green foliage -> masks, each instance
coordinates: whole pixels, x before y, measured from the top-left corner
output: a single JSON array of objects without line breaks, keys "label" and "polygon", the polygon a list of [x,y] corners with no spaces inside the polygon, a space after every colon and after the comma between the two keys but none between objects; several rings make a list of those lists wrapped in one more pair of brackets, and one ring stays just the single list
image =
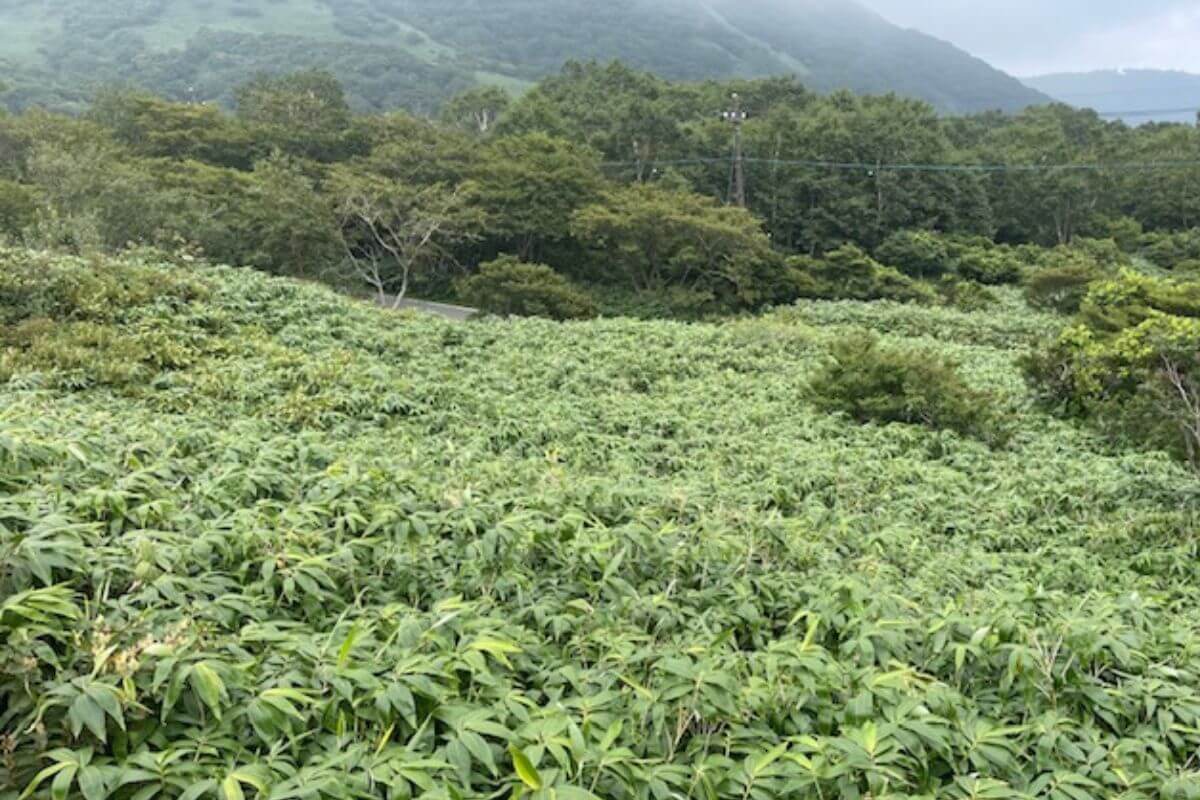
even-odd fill
[{"label": "green foliage", "polygon": [[1061,248],[1048,254],[1042,265],[1029,271],[1025,280],[1026,299],[1034,307],[1052,310],[1065,314],[1072,314],[1078,311],[1092,284],[1106,276],[1107,272],[1092,259],[1082,253]]},{"label": "green foliage", "polygon": [[1098,220],[1096,227],[1095,234],[1098,239],[1112,239],[1124,253],[1134,253],[1139,250],[1144,234],[1144,227],[1141,222],[1134,218],[1127,216],[1121,216],[1110,219]]},{"label": "green foliage", "polygon": [[440,112],[440,118],[447,126],[482,136],[492,132],[512,103],[512,96],[501,87],[489,86],[473,89],[455,96],[443,106]]},{"label": "green foliage", "polygon": [[595,155],[586,149],[561,139],[537,133],[496,139],[485,148],[469,176],[474,180],[473,199],[488,217],[491,235],[516,248],[522,257],[532,258],[544,247],[565,241],[569,236],[572,215],[579,209],[595,201],[600,195],[602,180]]},{"label": "green foliage", "polygon": [[978,311],[993,307],[999,302],[995,293],[982,284],[974,281],[964,280],[951,276],[945,276],[937,283],[936,287],[944,302],[952,306],[969,311]]},{"label": "green foliage", "polygon": [[791,290],[799,297],[812,299],[889,300],[908,302],[932,303],[937,295],[926,286],[909,278],[893,268],[881,265],[856,246],[846,245],[819,257],[798,256],[787,259],[787,275]]},{"label": "green foliage", "polygon": [[950,248],[936,233],[925,231],[898,231],[887,238],[876,250],[874,256],[879,262],[895,269],[913,278],[922,279],[936,279],[953,270],[955,266],[955,260]]},{"label": "green foliage", "polygon": [[1074,413],[1094,419],[1125,440],[1142,446],[1162,447],[1187,458],[1194,467],[1200,467],[1200,323],[1200,283],[1176,283],[1125,271],[1118,278],[1095,283],[1085,298],[1076,324],[1064,331],[1056,342],[1034,353],[1026,363],[1027,374],[1045,398]]},{"label": "green foliage", "polygon": [[258,138],[292,155],[322,161],[340,160],[359,150],[362,143],[355,141],[351,127],[351,112],[342,87],[333,73],[316,70],[311,70],[279,76],[262,75],[237,90],[237,116],[253,127]]},{"label": "green foliage", "polygon": [[1143,235],[1140,242],[1143,254],[1147,260],[1159,267],[1170,270],[1186,263],[1200,261],[1200,227],[1172,233],[1150,233]]},{"label": "green foliage", "polygon": [[[197,348],[185,365],[143,366],[143,378],[123,385],[72,384],[72,373],[52,364],[18,367],[0,390],[0,794],[38,798],[359,798],[531,796],[633,800],[690,795],[718,800],[882,796],[1013,798],[1185,797],[1193,790],[1200,675],[1196,479],[1158,454],[1099,453],[1094,440],[1026,405],[1015,358],[1048,322],[1015,305],[983,314],[886,303],[812,303],[720,325],[604,320],[565,326],[536,318],[469,325],[381,312],[313,286],[225,268],[160,267],[131,256],[93,261],[4,251],[32,287],[3,297],[5,336],[35,296],[52,327],[87,321],[117,340],[158,325]],[[867,358],[889,361],[923,335],[916,370],[955,359],[972,387],[995,393],[1019,434],[1006,449],[918,425],[861,425],[800,400],[853,325],[889,332]],[[112,302],[88,302],[85,283],[108,285]]]},{"label": "green foliage", "polygon": [[37,200],[32,190],[25,186],[11,181],[0,179],[0,237],[18,237],[36,220]]},{"label": "green foliage", "polygon": [[813,401],[824,410],[844,413],[859,422],[922,424],[936,429],[952,430],[965,435],[987,437],[993,425],[990,415],[991,398],[969,387],[958,374],[958,366],[952,361],[928,351],[903,349],[882,345],[876,335],[858,330],[841,337],[832,344],[829,362],[813,378],[811,388]]},{"label": "green foliage", "polygon": [[463,281],[458,294],[464,301],[486,313],[501,315],[538,316],[557,320],[586,319],[596,316],[597,309],[591,298],[567,279],[546,265],[522,263],[511,255],[479,266],[479,273]]},{"label": "green foliage", "polygon": [[116,140],[138,155],[143,157],[201,161],[209,164],[240,169],[249,169],[258,158],[269,153],[269,143],[255,137],[255,131],[224,114],[214,106],[171,102],[142,92],[108,91],[97,96],[87,116],[104,126]]},{"label": "green foliage", "polygon": [[758,221],[743,209],[726,206],[691,192],[665,188],[652,184],[639,184],[605,194],[602,201],[579,210],[570,222],[573,236],[594,250],[600,271],[592,279],[611,281],[614,276],[639,291],[675,286],[706,293],[730,304],[753,307],[773,298],[781,281],[776,268],[778,261]]},{"label": "green foliage", "polygon": [[0,325],[6,328],[35,319],[59,321],[85,321],[103,323],[124,319],[138,308],[161,304],[166,308],[178,303],[188,303],[207,294],[206,287],[183,272],[164,269],[135,261],[122,263],[119,269],[105,269],[99,262],[66,258],[49,253],[9,249],[3,249],[3,267],[0,271]]}]

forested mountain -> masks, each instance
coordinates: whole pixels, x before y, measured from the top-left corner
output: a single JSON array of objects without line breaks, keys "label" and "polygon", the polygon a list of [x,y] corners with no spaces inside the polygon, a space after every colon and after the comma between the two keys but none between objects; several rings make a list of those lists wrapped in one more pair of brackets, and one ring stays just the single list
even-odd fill
[{"label": "forested mountain", "polygon": [[7,86],[6,105],[17,108],[38,104],[65,111],[82,108],[98,85],[115,81],[135,83],[180,99],[232,100],[232,90],[248,73],[316,67],[331,69],[347,84],[354,105],[361,109],[402,107],[429,113],[452,94],[481,82],[518,87],[557,71],[566,60],[619,60],[676,80],[792,74],[817,90],[891,91],[928,100],[943,111],[1015,110],[1047,98],[949,44],[898,27],[849,0],[621,0],[599,3],[583,0],[209,0],[115,0],[101,4],[80,0],[0,0],[0,74]]},{"label": "forested mountain", "polygon": [[1156,70],[1107,70],[1082,73],[1064,73],[1025,78],[1026,84],[1058,100],[1076,106],[1097,109],[1102,115],[1122,119],[1131,124],[1143,124],[1149,122],[1194,122],[1200,107],[1200,75],[1178,71]]}]

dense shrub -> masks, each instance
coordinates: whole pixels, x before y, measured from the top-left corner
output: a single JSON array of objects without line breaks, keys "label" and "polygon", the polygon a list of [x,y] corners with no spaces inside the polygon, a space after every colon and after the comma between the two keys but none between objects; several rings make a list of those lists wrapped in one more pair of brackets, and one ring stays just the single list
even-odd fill
[{"label": "dense shrub", "polygon": [[514,257],[506,256],[481,266],[479,273],[463,281],[459,289],[460,296],[464,301],[487,313],[500,315],[537,316],[560,320],[592,318],[596,315],[596,305],[588,295],[550,267],[545,265],[524,263]]},{"label": "dense shrub", "polygon": [[955,260],[950,248],[941,236],[933,232],[925,231],[899,231],[889,236],[875,251],[875,258],[881,263],[914,278],[923,279],[937,278],[954,269]]},{"label": "dense shrub", "polygon": [[1054,258],[1056,253],[1064,251],[1074,256],[1089,260],[1106,269],[1113,269],[1132,266],[1132,259],[1119,245],[1114,239],[1082,238],[1076,238],[1067,248],[1060,247],[1050,253],[1050,258]]},{"label": "dense shrub", "polygon": [[807,299],[892,300],[903,302],[931,303],[936,301],[936,293],[928,287],[906,276],[893,268],[882,265],[856,246],[846,245],[820,257],[798,256],[787,259],[785,275],[794,296]]},{"label": "dense shrub", "polygon": [[[0,250],[0,384],[19,372],[57,372],[60,381],[76,387],[95,385],[123,386],[141,380],[159,371],[179,368],[190,364],[199,354],[196,341],[203,338],[181,311],[186,305],[207,295],[204,286],[179,269],[154,266],[133,259],[123,262],[120,269],[109,269],[103,262],[12,250]],[[114,321],[136,322],[123,331],[111,326]]]},{"label": "dense shrub", "polygon": [[1000,285],[1014,283],[1020,279],[1022,272],[1021,260],[1007,247],[994,247],[989,249],[977,248],[964,249],[956,256],[955,265],[956,274],[962,278],[986,285]]},{"label": "dense shrub", "polygon": [[1193,466],[1200,467],[1200,283],[1176,283],[1125,271],[1118,278],[1094,283],[1083,301],[1077,322],[1049,346],[1030,355],[1025,362],[1026,374],[1044,399],[1072,413],[1094,421],[1129,443],[1170,450],[1186,458]]},{"label": "dense shrub", "polygon": [[34,193],[27,187],[17,183],[0,179],[0,239],[7,237],[14,238],[20,236],[35,220],[37,204]]},{"label": "dense shrub", "polygon": [[1105,276],[1106,272],[1095,262],[1081,255],[1067,252],[1060,252],[1043,267],[1032,269],[1027,275],[1025,282],[1026,296],[1029,303],[1035,307],[1070,314],[1077,312],[1091,284]]},{"label": "dense shrub", "polygon": [[122,318],[142,306],[165,303],[172,305],[189,302],[206,294],[206,288],[184,272],[138,262],[125,262],[120,270],[107,269],[101,261],[14,249],[0,249],[0,326],[12,326],[30,319],[41,318],[62,322],[75,321],[105,321]]},{"label": "dense shrub", "polygon": [[1200,261],[1200,227],[1189,230],[1171,233],[1159,232],[1145,234],[1141,240],[1142,253],[1147,260],[1164,269],[1174,269],[1182,263]]},{"label": "dense shrub", "polygon": [[1122,216],[1113,218],[1098,220],[1092,233],[1096,238],[1113,240],[1123,252],[1129,254],[1135,253],[1140,249],[1144,231],[1143,224],[1136,219],[1126,216]]},{"label": "dense shrub", "polygon": [[[759,318],[718,325],[610,320],[561,326],[539,319],[473,326],[381,311],[313,286],[241,270],[200,267],[192,272],[211,292],[191,305],[136,306],[125,322],[89,324],[119,338],[161,326],[178,338],[193,318],[223,319],[237,337],[198,337],[197,347],[226,347],[178,371],[142,366],[143,386],[76,388],[54,374],[20,374],[0,388],[0,798],[139,800],[379,800],[514,797],[537,800],[900,798],[1084,800],[1187,797],[1200,735],[1193,722],[1200,677],[1200,562],[1194,556],[1199,484],[1159,454],[1097,452],[1093,442],[1021,403],[1006,407],[1021,427],[1020,448],[994,450],[920,425],[862,425],[799,401],[831,338],[848,325],[927,338],[929,352],[959,358],[972,385],[1018,399],[1023,388],[1012,359],[1048,322],[1021,305],[981,314],[890,303],[810,302]],[[100,273],[145,267],[123,257],[91,264]]]},{"label": "dense shrub", "polygon": [[985,286],[975,281],[965,280],[952,276],[945,276],[935,285],[945,304],[967,311],[979,311],[995,306],[998,301],[997,295]]},{"label": "dense shrub", "polygon": [[872,334],[860,330],[833,343],[830,359],[811,381],[812,401],[825,410],[844,413],[859,422],[905,423],[952,430],[968,436],[991,436],[990,398],[968,386],[959,375],[957,364],[937,354],[922,350],[906,350],[884,345]]}]

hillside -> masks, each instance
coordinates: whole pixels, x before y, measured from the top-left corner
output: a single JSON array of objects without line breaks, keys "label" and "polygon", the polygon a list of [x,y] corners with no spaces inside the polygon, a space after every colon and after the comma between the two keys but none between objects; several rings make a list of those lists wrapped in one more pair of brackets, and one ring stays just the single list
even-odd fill
[{"label": "hillside", "polygon": [[441,0],[189,0],[169,3],[121,0],[98,5],[84,0],[0,0],[0,25],[6,33],[0,48],[10,107],[45,104],[58,108],[78,108],[100,82],[132,81],[181,99],[230,99],[232,88],[258,70],[281,71],[313,66],[331,68],[348,84],[357,107],[432,110],[450,94],[480,82],[519,87],[555,72],[568,60],[620,60],[670,78],[693,79],[797,74],[815,88],[900,93],[929,100],[944,111],[1015,110],[1046,98],[949,44],[896,27],[856,4],[835,1],[631,0],[597,4],[586,0],[478,0],[449,4]]},{"label": "hillside", "polygon": [[1026,84],[1062,102],[1081,107],[1092,108],[1111,118],[1120,118],[1133,125],[1155,122],[1195,123],[1200,109],[1200,75],[1176,71],[1152,70],[1110,70],[1084,73],[1062,73],[1023,79]]},{"label": "hillside", "polygon": [[[1035,797],[1194,797],[1200,663],[1196,477],[1163,456],[1119,452],[1031,407],[1015,360],[1057,325],[1008,296],[1003,309],[977,313],[884,304],[806,303],[757,319],[710,325],[612,320],[562,325],[534,320],[456,324],[377,311],[318,288],[244,270],[164,267],[137,257],[88,260],[6,249],[0,253],[0,588],[0,796],[115,798],[218,798],[602,798]],[[926,348],[961,359],[973,385],[994,390],[1018,435],[998,447],[914,425],[860,425],[805,401],[807,383],[851,325],[876,329],[897,346]]]}]

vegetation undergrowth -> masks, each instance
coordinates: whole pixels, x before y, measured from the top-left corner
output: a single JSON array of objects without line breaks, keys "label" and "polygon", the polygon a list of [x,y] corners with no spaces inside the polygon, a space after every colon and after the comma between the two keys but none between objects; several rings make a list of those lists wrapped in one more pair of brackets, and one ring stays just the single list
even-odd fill
[{"label": "vegetation undergrowth", "polygon": [[[319,288],[238,269],[157,265],[148,255],[93,260],[0,250],[0,317],[0,797],[172,800],[267,798],[677,798],[1188,798],[1200,793],[1200,570],[1196,478],[1163,454],[1118,450],[1029,404],[1019,362],[1055,318],[1026,308],[1010,286],[986,313],[911,304],[807,301],[760,318],[690,326],[674,322],[499,320],[464,325],[377,310]],[[820,410],[807,393],[846,329],[871,329],[886,352],[916,344],[959,366],[955,386],[992,395],[1015,433],[1004,448],[924,424],[863,422]],[[89,304],[74,289],[83,285],[120,303]]]}]

